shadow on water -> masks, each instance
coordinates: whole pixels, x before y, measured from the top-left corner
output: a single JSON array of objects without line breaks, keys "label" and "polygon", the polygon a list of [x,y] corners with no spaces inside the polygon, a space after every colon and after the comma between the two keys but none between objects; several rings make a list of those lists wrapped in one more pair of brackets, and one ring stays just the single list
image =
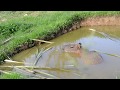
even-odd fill
[{"label": "shadow on water", "polygon": [[[100,52],[105,52],[111,54],[120,55],[120,40],[119,42],[120,36],[120,26],[93,26],[91,27],[83,27],[77,30],[70,32],[52,40],[50,41],[55,42],[55,43],[51,45],[53,48],[49,50],[44,53],[43,54],[37,63],[36,66],[42,67],[46,67],[55,68],[54,70],[42,70],[42,71],[56,76],[60,78],[86,78],[84,79],[91,78],[99,78],[97,79],[104,78],[115,78],[120,76],[120,58],[112,56],[102,53]],[[83,48],[88,50],[91,51],[96,50],[101,51],[98,53],[102,56],[103,60],[102,63],[91,65],[85,64],[80,56],[75,54],[63,52],[62,47],[67,44],[70,43],[78,43],[81,42]],[[32,66],[36,59],[36,56],[38,52],[38,47],[39,49],[43,47],[44,47],[49,44],[42,44],[44,45],[37,46],[30,49],[24,51],[18,54],[13,57],[12,58],[17,61],[24,62],[24,65],[28,66]],[[95,29],[97,32],[91,31],[89,30],[90,28]],[[108,36],[105,36],[99,33],[98,32],[103,32]],[[63,71],[59,69],[69,70],[67,71]]]}]

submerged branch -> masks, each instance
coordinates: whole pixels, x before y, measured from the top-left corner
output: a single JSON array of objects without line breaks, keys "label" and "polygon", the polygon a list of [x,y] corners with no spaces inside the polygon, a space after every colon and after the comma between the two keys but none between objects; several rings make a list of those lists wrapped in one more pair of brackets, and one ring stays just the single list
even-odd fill
[{"label": "submerged branch", "polygon": [[105,54],[116,57],[119,57],[120,59],[120,55],[110,54],[105,52],[97,51],[99,50],[94,50],[94,51]]},{"label": "submerged branch", "polygon": [[110,36],[114,37],[113,36],[112,34],[109,35],[103,32],[100,32],[94,29],[89,29],[89,30],[100,33],[102,35],[107,38],[108,38],[113,41],[115,41],[119,40],[120,41],[118,38],[111,38]]},{"label": "submerged branch", "polygon": [[23,63],[25,62],[21,62],[9,60],[5,59],[7,60],[3,60],[6,62],[11,63]]},{"label": "submerged branch", "polygon": [[53,47],[51,47],[47,48],[47,49],[43,51],[43,47],[40,52],[37,56],[36,60],[33,65],[34,67],[36,65],[40,58],[44,53],[52,48]]},{"label": "submerged branch", "polygon": [[33,68],[37,63],[42,55],[43,49],[43,47],[40,52],[40,54],[39,52],[33,65]]},{"label": "submerged branch", "polygon": [[50,43],[55,43],[53,42],[42,40],[36,39],[32,39],[32,40],[41,42]]},{"label": "submerged branch", "polygon": [[25,68],[32,69],[33,67],[33,69],[46,70],[58,71],[69,72],[72,70],[63,69],[57,68],[44,67],[39,67],[33,66],[35,67],[31,66],[0,66],[0,68],[4,67],[2,68],[8,68],[6,67],[11,68],[15,68],[13,67],[21,68]]}]

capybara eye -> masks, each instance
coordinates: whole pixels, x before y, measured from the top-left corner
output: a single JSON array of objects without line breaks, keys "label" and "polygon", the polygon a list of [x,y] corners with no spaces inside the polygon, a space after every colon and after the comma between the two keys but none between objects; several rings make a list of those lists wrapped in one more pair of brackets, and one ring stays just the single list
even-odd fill
[{"label": "capybara eye", "polygon": [[72,48],[73,48],[73,46],[69,47]]}]

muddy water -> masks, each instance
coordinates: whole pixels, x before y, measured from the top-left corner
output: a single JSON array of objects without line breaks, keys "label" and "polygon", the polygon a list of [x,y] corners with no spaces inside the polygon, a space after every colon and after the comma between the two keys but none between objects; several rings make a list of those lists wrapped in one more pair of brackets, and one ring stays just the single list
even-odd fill
[{"label": "muddy water", "polygon": [[[42,70],[42,71],[56,76],[60,78],[69,78],[76,79],[74,78],[91,79],[104,79],[108,78],[112,79],[116,78],[120,78],[120,57],[112,56],[107,54],[109,54],[120,55],[120,26],[97,26],[93,27],[83,27],[77,30],[70,32],[50,41],[54,42],[56,42],[48,47],[53,47],[53,48],[45,52],[36,64],[36,66],[54,68],[54,70]],[[94,65],[85,64],[82,59],[78,55],[70,53],[66,53],[62,51],[62,46],[69,43],[78,43],[80,42],[82,43],[82,47],[90,51],[97,50],[102,57],[103,59],[102,63],[101,63]],[[15,60],[20,62],[24,62],[23,66],[24,65],[29,66],[33,66],[33,65],[35,62],[39,51],[37,50],[49,44],[42,44],[44,45],[37,46],[30,49],[24,51],[12,57],[14,61]],[[98,32],[95,32],[88,30],[91,28],[97,30]],[[99,32],[104,32],[105,33],[100,33]]]}]

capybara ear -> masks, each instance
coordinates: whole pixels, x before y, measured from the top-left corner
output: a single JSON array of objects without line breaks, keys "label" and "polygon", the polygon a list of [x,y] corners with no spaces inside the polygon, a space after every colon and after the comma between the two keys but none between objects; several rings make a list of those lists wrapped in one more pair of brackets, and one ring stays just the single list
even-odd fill
[{"label": "capybara ear", "polygon": [[79,43],[80,45],[82,44],[80,43]]},{"label": "capybara ear", "polygon": [[79,42],[80,48],[82,48],[82,44],[80,43]]}]

